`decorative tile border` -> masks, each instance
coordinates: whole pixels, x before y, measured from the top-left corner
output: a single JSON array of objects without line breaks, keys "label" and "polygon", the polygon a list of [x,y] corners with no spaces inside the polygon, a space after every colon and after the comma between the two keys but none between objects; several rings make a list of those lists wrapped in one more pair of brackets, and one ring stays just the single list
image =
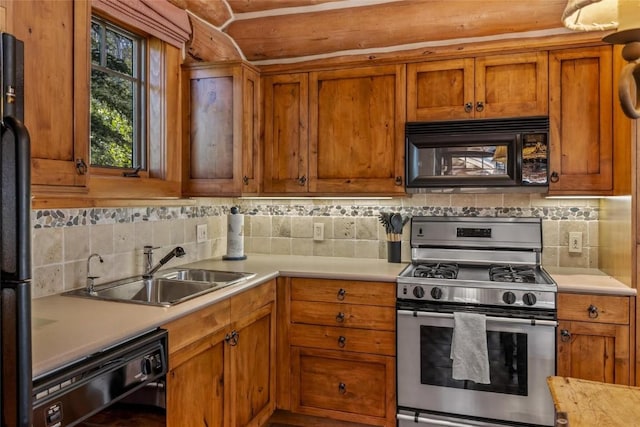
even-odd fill
[{"label": "decorative tile border", "polygon": [[[267,204],[241,207],[241,212],[247,215],[282,216],[362,217],[376,217],[382,212],[398,212],[407,216],[477,216],[500,217],[540,217],[546,220],[597,221],[599,217],[599,207],[431,207],[369,206],[347,205],[291,205]],[[226,215],[229,211],[229,206],[207,206],[169,207],[110,208],[38,210],[32,211],[32,224],[34,229],[81,226],[103,224],[133,223],[144,221],[157,221],[179,219],[200,218]]]}]

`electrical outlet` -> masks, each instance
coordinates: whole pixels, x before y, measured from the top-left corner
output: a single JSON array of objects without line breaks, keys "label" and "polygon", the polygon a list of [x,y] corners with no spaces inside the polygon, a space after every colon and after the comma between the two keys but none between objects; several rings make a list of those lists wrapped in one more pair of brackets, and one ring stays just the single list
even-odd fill
[{"label": "electrical outlet", "polygon": [[569,232],[569,252],[576,253],[581,253],[582,251],[582,232]]},{"label": "electrical outlet", "polygon": [[201,224],[196,226],[196,239],[197,243],[201,243],[206,241],[208,238],[208,228],[207,224]]},{"label": "electrical outlet", "polygon": [[313,240],[316,241],[323,241],[324,239],[324,224],[322,223],[314,223],[313,226]]}]

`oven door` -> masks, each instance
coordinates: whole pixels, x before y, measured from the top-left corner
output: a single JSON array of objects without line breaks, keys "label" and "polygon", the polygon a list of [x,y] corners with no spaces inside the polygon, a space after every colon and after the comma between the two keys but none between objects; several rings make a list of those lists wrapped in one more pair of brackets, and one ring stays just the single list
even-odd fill
[{"label": "oven door", "polygon": [[558,322],[540,319],[533,325],[531,320],[502,317],[487,317],[486,325],[490,368],[490,385],[452,379],[450,352],[454,322],[452,313],[421,311],[397,310],[397,373],[398,407],[437,412],[464,416],[549,426],[554,425],[554,407],[545,379],[555,374],[555,330]]}]

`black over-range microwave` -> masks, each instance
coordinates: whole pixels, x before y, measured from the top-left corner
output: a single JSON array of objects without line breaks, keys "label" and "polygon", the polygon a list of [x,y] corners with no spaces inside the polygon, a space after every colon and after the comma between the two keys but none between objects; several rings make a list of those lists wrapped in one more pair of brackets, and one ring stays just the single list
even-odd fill
[{"label": "black over-range microwave", "polygon": [[459,121],[408,122],[405,127],[406,145],[406,192],[432,191],[438,188],[466,188],[521,187],[528,187],[534,191],[544,191],[548,185],[549,125],[548,117],[528,117],[524,118],[463,120]]}]

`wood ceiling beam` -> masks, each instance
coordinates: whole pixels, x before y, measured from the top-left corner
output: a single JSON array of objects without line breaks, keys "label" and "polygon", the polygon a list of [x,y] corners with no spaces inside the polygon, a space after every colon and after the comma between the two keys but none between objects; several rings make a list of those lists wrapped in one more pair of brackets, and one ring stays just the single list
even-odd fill
[{"label": "wood ceiling beam", "polygon": [[460,39],[561,28],[560,16],[566,5],[566,0],[531,0],[526,2],[509,0],[407,0],[399,2],[374,4],[367,6],[241,19],[231,22],[224,31],[234,40],[249,61],[269,60],[320,55],[328,53],[404,45],[428,41]]}]

